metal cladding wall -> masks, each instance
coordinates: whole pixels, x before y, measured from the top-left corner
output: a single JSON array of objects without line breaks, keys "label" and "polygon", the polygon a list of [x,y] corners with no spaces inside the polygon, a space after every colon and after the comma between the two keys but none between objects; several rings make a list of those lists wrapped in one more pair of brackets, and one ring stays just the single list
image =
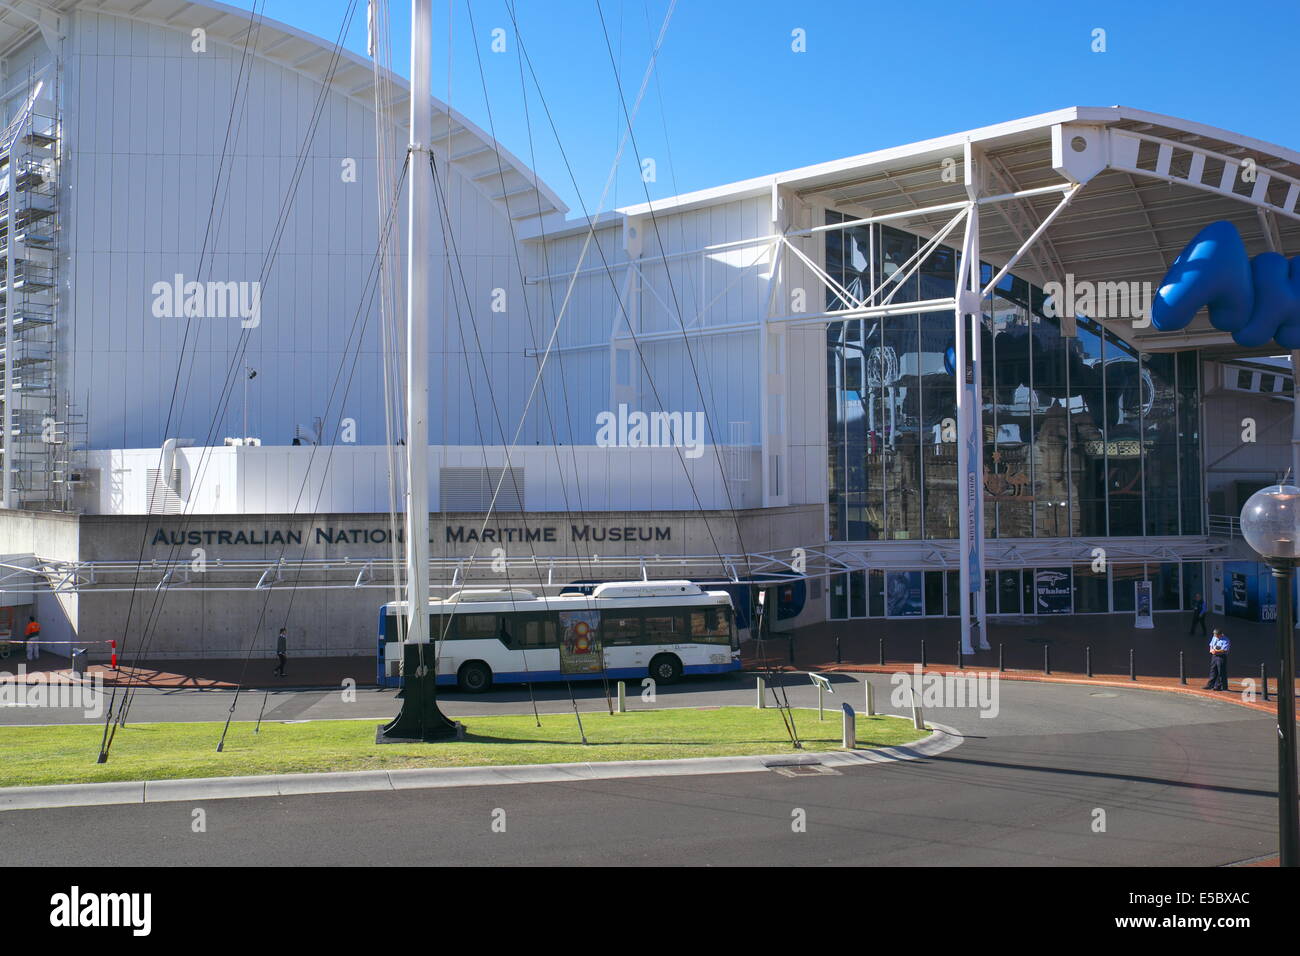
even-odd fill
[{"label": "metal cladding wall", "polygon": [[[210,37],[206,53],[192,52],[190,26],[173,27],[77,7],[64,51],[64,228],[67,255],[61,390],[88,415],[90,448],[154,447],[170,436],[220,440],[243,432],[243,363],[260,372],[249,388],[249,432],[267,444],[290,444],[296,429],[322,417],[327,442],[341,417],[355,419],[359,443],[384,442],[379,309],[367,286],[378,236],[373,110],[336,88],[327,95],[290,207],[284,212],[321,86],[320,79],[255,54],[249,57],[235,122],[229,122],[244,50]],[[522,354],[527,334],[523,310],[490,312],[492,289],[505,289],[508,302],[522,302],[520,272],[507,221],[481,188],[444,169],[443,182],[459,260],[453,286],[444,281],[443,230],[434,222],[431,442],[495,443],[514,433],[536,362]],[[261,282],[260,323],[248,332],[247,354],[237,360],[241,318],[194,318],[186,341],[186,318],[155,316],[156,282],[171,283],[178,274],[186,281]],[[355,333],[364,343],[354,371],[348,338]],[[344,160],[356,160],[356,182],[344,181]],[[485,370],[479,362],[475,328],[487,352]],[[172,394],[183,347],[185,357],[174,402]],[[537,441],[531,421],[520,441]],[[521,342],[519,349],[501,349],[500,342]],[[354,326],[359,309],[370,320]],[[404,193],[396,222],[405,219]]]}]

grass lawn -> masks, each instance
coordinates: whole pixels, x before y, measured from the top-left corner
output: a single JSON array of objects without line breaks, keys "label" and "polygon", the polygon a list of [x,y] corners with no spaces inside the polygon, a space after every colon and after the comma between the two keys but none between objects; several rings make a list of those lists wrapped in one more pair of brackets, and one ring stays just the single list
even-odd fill
[{"label": "grass lawn", "polygon": [[[539,729],[532,716],[465,717],[466,740],[429,744],[374,744],[378,721],[328,720],[294,723],[264,722],[255,736],[252,722],[232,723],[222,754],[214,751],[223,726],[220,722],[131,724],[117,732],[107,764],[96,764],[103,725],[0,727],[0,786],[12,786],[326,771],[659,759],[793,752],[779,710],[742,707],[642,710],[610,716],[606,711],[584,713],[581,720],[590,744],[582,745],[573,714],[542,715]],[[858,749],[904,744],[927,736],[903,719],[857,716]],[[827,710],[827,720],[818,722],[816,710],[794,709],[796,728],[807,751],[840,749],[840,712]]]}]

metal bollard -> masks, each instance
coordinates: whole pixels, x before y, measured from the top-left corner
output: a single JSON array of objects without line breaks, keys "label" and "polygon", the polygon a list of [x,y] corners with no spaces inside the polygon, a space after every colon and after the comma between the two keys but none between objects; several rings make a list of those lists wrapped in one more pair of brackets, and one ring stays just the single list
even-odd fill
[{"label": "metal bollard", "polygon": [[1085,670],[1086,676],[1090,678],[1093,677],[1091,659],[1091,651],[1090,646],[1085,646]]},{"label": "metal bollard", "polygon": [[626,686],[625,681],[617,681],[617,713],[627,713],[626,702]]},{"label": "metal bollard", "polygon": [[1136,681],[1134,650],[1130,647],[1129,659],[1130,680]]},{"label": "metal bollard", "polygon": [[842,744],[845,749],[856,749],[856,724],[854,711],[849,703],[842,703],[843,719]]},{"label": "metal bollard", "polygon": [[1261,663],[1261,685],[1263,689],[1263,701],[1269,701],[1268,678],[1267,663]]},{"label": "metal bollard", "polygon": [[1044,647],[1044,675],[1050,675],[1051,671],[1050,664],[1050,647],[1046,645]]},{"label": "metal bollard", "polygon": [[926,729],[922,708],[919,698],[916,692],[915,682],[910,682],[913,720],[915,729],[922,730]]},{"label": "metal bollard", "polygon": [[880,666],[884,666],[886,662],[885,653],[885,640],[883,637],[879,639],[879,655],[878,662]]},{"label": "metal bollard", "polygon": [[920,645],[920,663],[923,670],[927,665],[927,660],[925,644],[925,640],[921,638]]},{"label": "metal bollard", "polygon": [[1004,659],[1004,644],[1000,642],[998,646],[998,668],[1000,672],[1005,672]]},{"label": "metal bollard", "polygon": [[1180,684],[1186,685],[1187,681],[1185,665],[1185,652],[1181,650],[1179,652],[1179,674]]},{"label": "metal bollard", "polygon": [[960,637],[957,641],[957,650],[956,654],[957,670],[963,670],[963,651]]},{"label": "metal bollard", "polygon": [[841,639],[837,636],[835,641],[836,653],[836,664],[842,664],[841,643]]},{"label": "metal bollard", "polygon": [[876,716],[874,690],[873,686],[869,680],[864,680],[865,692],[865,702],[866,708],[865,712],[867,716]]},{"label": "metal bollard", "polygon": [[795,662],[795,650],[793,637],[788,638],[789,650],[789,661],[792,666]]},{"label": "metal bollard", "polygon": [[757,679],[756,691],[757,689],[756,700],[756,709],[765,709],[765,679],[760,675]]}]

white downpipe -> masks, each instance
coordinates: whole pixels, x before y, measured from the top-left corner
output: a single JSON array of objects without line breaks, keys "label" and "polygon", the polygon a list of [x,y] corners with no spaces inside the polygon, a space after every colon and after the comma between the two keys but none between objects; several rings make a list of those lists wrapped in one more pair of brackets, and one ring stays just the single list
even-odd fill
[{"label": "white downpipe", "polygon": [[179,438],[168,438],[161,444],[161,457],[159,481],[165,486],[173,490],[181,498],[181,484],[172,488],[172,475],[175,468],[176,450],[181,447],[191,447],[195,444],[193,439]]}]

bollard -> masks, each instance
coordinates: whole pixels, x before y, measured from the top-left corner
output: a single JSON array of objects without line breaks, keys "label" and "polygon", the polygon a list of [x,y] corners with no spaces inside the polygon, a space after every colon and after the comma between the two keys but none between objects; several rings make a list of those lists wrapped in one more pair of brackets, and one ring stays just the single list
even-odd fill
[{"label": "bollard", "polygon": [[957,668],[959,671],[963,669],[963,651],[960,637],[957,641],[957,646],[956,658]]},{"label": "bollard", "polygon": [[875,710],[874,689],[869,680],[864,680],[865,692],[865,703],[866,707],[865,712],[867,716],[875,716],[876,712]]},{"label": "bollard", "polygon": [[626,702],[626,686],[625,681],[617,681],[617,713],[627,713]]},{"label": "bollard", "polygon": [[1136,681],[1134,650],[1130,647],[1129,660],[1130,680]]},{"label": "bollard", "polygon": [[1004,644],[1000,642],[998,648],[998,667],[1000,672],[1005,671],[1004,660]]},{"label": "bollard", "polygon": [[818,698],[819,722],[824,720],[824,686],[820,681],[817,682]]},{"label": "bollard", "polygon": [[793,637],[788,638],[789,650],[789,662],[792,666],[795,662],[795,650]]},{"label": "bollard", "polygon": [[1050,647],[1046,645],[1044,647],[1044,675],[1050,675],[1051,671],[1050,666]]},{"label": "bollard", "polygon": [[885,653],[885,640],[882,636],[879,640],[879,657],[878,661],[880,666],[884,666],[886,662]]},{"label": "bollard", "polygon": [[759,676],[757,679],[756,709],[765,709],[765,682],[763,677]]},{"label": "bollard", "polygon": [[920,645],[920,663],[923,670],[927,665],[927,660],[925,644],[925,640],[921,638]]},{"label": "bollard", "polygon": [[837,636],[835,641],[836,655],[836,664],[842,664],[841,643],[840,638]]},{"label": "bollard", "polygon": [[926,730],[921,703],[916,692],[915,681],[911,681],[909,685],[911,692],[912,709],[914,728],[920,730]]},{"label": "bollard", "polygon": [[854,711],[849,703],[846,702],[842,704],[843,720],[842,744],[845,749],[856,749],[856,724]]},{"label": "bollard", "polygon": [[1179,652],[1179,672],[1180,684],[1186,685],[1187,681],[1185,665],[1185,653],[1181,649]]},{"label": "bollard", "polygon": [[1090,678],[1093,677],[1091,661],[1091,651],[1090,646],[1085,646],[1085,668],[1086,676]]},{"label": "bollard", "polygon": [[118,660],[116,650],[116,640],[114,639],[109,640],[111,651],[111,667],[114,671],[118,670]]},{"label": "bollard", "polygon": [[1269,699],[1268,680],[1267,667],[1266,663],[1261,663],[1261,683],[1263,690],[1263,700],[1267,702]]}]

